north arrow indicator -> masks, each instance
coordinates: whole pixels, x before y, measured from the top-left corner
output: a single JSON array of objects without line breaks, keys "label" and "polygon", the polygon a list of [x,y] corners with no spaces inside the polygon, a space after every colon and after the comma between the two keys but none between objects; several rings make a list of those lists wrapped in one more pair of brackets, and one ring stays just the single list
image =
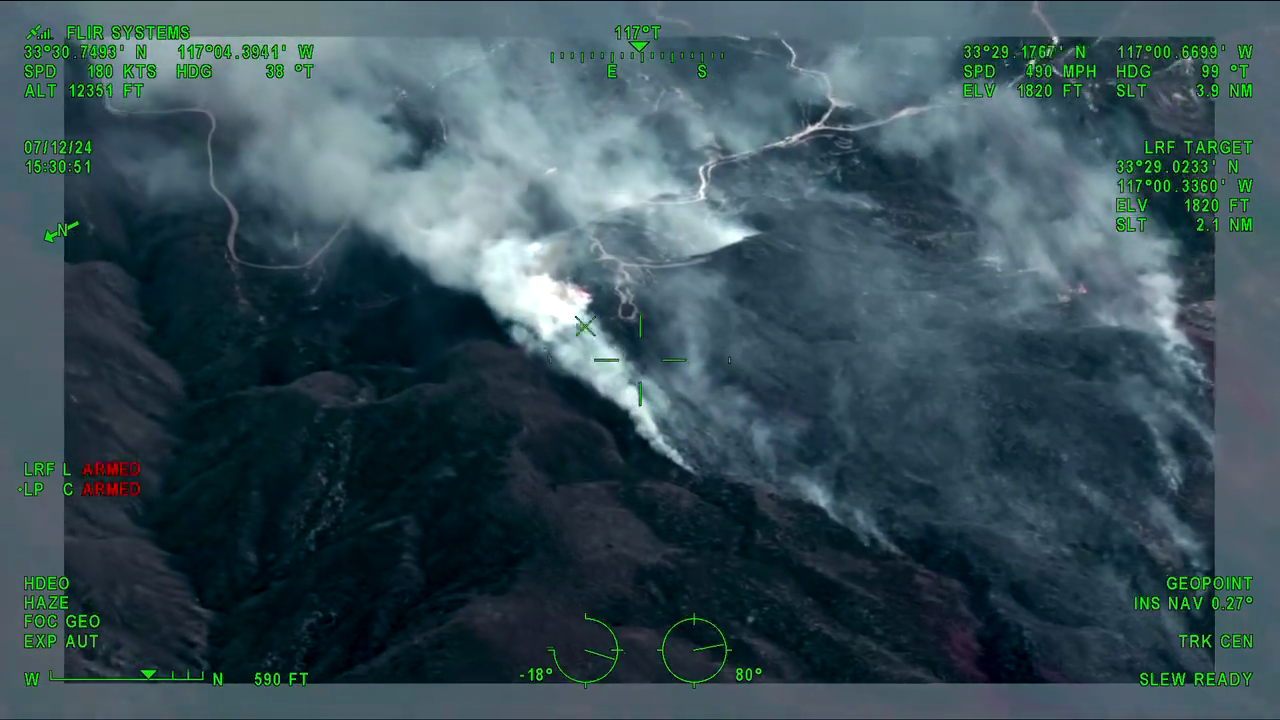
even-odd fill
[{"label": "north arrow indicator", "polygon": [[629,43],[635,50],[639,52],[643,52],[643,51],[650,41],[645,41],[635,40],[633,41],[629,41]]},{"label": "north arrow indicator", "polygon": [[57,238],[62,237],[67,237],[70,230],[77,228],[80,224],[78,221],[67,224],[59,223],[57,227],[53,230],[45,232],[45,241],[49,243],[54,243]]}]

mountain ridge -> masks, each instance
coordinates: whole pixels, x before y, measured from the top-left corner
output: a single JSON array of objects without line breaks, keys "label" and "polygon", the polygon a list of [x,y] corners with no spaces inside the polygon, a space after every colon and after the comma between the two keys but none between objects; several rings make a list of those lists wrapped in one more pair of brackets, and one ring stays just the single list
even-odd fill
[{"label": "mountain ridge", "polygon": [[[1046,572],[1010,565],[999,536],[979,532],[962,539],[951,517],[916,524],[890,548],[868,540],[795,494],[728,479],[714,467],[694,475],[668,462],[639,437],[626,413],[515,344],[481,300],[433,284],[399,255],[354,231],[311,269],[276,273],[235,265],[225,255],[225,209],[211,193],[193,207],[150,206],[116,174],[94,176],[68,179],[68,208],[85,215],[84,240],[68,244],[68,357],[90,352],[99,367],[119,369],[117,377],[86,377],[83,389],[68,382],[68,424],[104,418],[68,440],[71,456],[94,460],[115,455],[145,463],[145,506],[113,518],[152,563],[121,564],[113,582],[144,587],[158,574],[167,584],[138,608],[183,610],[164,634],[142,619],[120,619],[122,646],[67,653],[86,673],[163,662],[215,669],[240,682],[261,671],[311,671],[313,682],[514,682],[526,668],[547,660],[546,645],[588,647],[597,642],[583,612],[610,622],[627,652],[610,679],[625,682],[669,681],[656,649],[665,627],[693,614],[715,620],[729,636],[735,663],[760,665],[766,682],[1005,682],[1116,681],[1153,666],[1199,668],[1211,660],[1155,634],[1129,637],[1106,617],[1062,610],[1090,602],[1079,587],[1054,587]],[[207,130],[190,118],[122,119],[68,110],[68,134],[104,133],[136,121],[200,143]],[[779,266],[792,246],[777,225],[714,255],[716,261]],[[72,399],[127,386],[130,372],[158,378],[127,402],[91,411]],[[1178,494],[1186,515],[1212,527],[1211,486],[1201,483]],[[891,457],[875,453],[840,479],[855,486],[885,472]],[[136,429],[146,442],[95,445],[107,425]],[[106,610],[112,598],[95,580],[76,603]],[[69,500],[67,535],[75,538],[96,522],[72,511]],[[962,252],[955,242],[920,240],[920,253]],[[1083,557],[1111,551],[1101,544],[1064,550]],[[1050,602],[1029,585],[1041,579],[1060,597]],[[1024,334],[1026,346],[1067,341]],[[1022,381],[1047,393],[1048,381],[1028,375]],[[102,332],[123,338],[114,344],[94,344]],[[976,342],[975,355],[1004,352]],[[1025,398],[1017,413],[1041,408]],[[251,247],[268,259],[278,248]]]}]

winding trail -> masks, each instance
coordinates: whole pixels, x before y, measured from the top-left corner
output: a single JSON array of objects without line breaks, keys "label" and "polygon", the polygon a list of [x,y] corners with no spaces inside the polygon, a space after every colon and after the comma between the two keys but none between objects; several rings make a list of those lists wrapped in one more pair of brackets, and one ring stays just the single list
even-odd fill
[{"label": "winding trail", "polygon": [[778,41],[785,47],[790,55],[788,69],[816,80],[822,85],[828,107],[819,119],[796,132],[777,140],[751,149],[715,158],[701,165],[697,172],[699,183],[697,191],[690,197],[672,200],[655,200],[644,203],[650,205],[680,205],[706,201],[711,184],[711,175],[717,167],[750,159],[770,150],[786,148],[804,143],[811,139],[827,134],[855,133],[883,126],[908,117],[944,107],[938,104],[905,107],[888,116],[854,124],[828,124],[833,114],[840,109],[852,105],[835,97],[832,84],[828,75],[820,71],[800,66],[798,62],[798,54],[791,44],[779,37]]},{"label": "winding trail", "polygon": [[[800,145],[816,137],[861,132],[945,106],[938,104],[905,107],[888,116],[854,124],[830,124],[833,115],[838,109],[851,107],[851,103],[836,98],[829,76],[824,72],[800,66],[796,49],[780,36],[778,40],[790,54],[787,66],[791,71],[812,78],[822,85],[827,106],[821,117],[797,131],[779,139],[747,150],[712,158],[697,168],[698,188],[689,196],[644,201],[641,205],[654,206],[670,206],[687,205],[705,202],[712,188],[712,174],[719,167],[745,161],[770,151]],[[619,300],[618,317],[627,321],[635,321],[640,313],[634,302],[632,286],[641,276],[654,270],[694,265],[705,262],[706,258],[698,257],[667,263],[644,263],[625,260],[609,253],[599,239],[592,235],[591,248],[598,261],[612,265],[615,273],[614,291]],[[691,28],[689,23],[666,16],[663,21],[677,22]],[[655,110],[666,93],[665,88],[655,103]],[[684,98],[684,93],[677,88],[673,92]],[[657,10],[661,9],[661,3],[657,3]]]},{"label": "winding trail", "polygon": [[214,155],[212,142],[218,126],[216,115],[208,109],[197,107],[126,111],[114,108],[108,102],[104,102],[104,108],[111,114],[119,117],[172,115],[190,113],[198,113],[207,118],[210,126],[205,142],[208,165],[207,179],[211,191],[220,198],[227,210],[230,218],[225,244],[228,260],[236,266],[269,271],[295,271],[308,269],[321,259],[350,225],[350,220],[344,221],[323,245],[304,262],[296,264],[262,264],[243,260],[237,253],[236,246],[240,221],[240,213],[231,199],[219,187],[216,180]]}]

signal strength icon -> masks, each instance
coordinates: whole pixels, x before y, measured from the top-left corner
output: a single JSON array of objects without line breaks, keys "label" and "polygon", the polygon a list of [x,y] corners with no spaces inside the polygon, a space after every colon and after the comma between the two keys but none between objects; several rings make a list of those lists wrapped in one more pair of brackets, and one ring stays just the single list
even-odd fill
[{"label": "signal strength icon", "polygon": [[27,40],[44,41],[51,41],[53,38],[52,30],[49,28],[44,28],[41,24],[37,24],[28,31]]}]

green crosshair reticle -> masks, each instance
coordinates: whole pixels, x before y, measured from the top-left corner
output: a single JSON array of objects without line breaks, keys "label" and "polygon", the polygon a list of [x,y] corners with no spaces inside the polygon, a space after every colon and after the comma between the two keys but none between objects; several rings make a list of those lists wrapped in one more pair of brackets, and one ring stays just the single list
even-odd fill
[{"label": "green crosshair reticle", "polygon": [[[560,674],[572,682],[586,687],[604,679],[613,671],[623,650],[618,642],[616,635],[609,625],[584,613],[585,620],[598,625],[606,631],[611,642],[611,648],[601,650],[586,648],[581,655],[574,654],[564,657],[565,664],[569,664],[578,676],[571,674],[565,670],[555,648],[550,646],[546,649],[552,656],[553,662]],[[602,641],[605,635],[598,633]]]},{"label": "green crosshair reticle", "polygon": [[589,321],[584,321],[575,315],[575,319],[579,325],[575,336],[580,336],[584,331],[588,333],[592,336],[596,335],[590,326],[596,318],[594,315]]},{"label": "green crosshair reticle", "polygon": [[[694,687],[711,681],[725,668],[730,651],[725,634],[711,621],[695,615],[681,620],[669,628],[658,650],[669,673],[678,680]],[[668,646],[679,640],[694,643],[694,648],[690,651]],[[713,671],[708,672],[706,668],[711,664],[717,665]],[[706,657],[712,658],[708,664]]]},{"label": "green crosshair reticle", "polygon": [[[579,318],[575,316],[579,326],[578,335],[585,329],[594,336],[594,332],[590,330],[589,326],[595,319],[594,315],[591,320],[585,323]],[[644,390],[642,381],[636,381],[638,405],[642,407],[644,400]],[[595,357],[594,363],[621,363],[621,358],[615,357]],[[664,363],[687,363],[689,359],[682,357],[664,357],[660,360]],[[643,314],[637,312],[638,328],[638,338],[643,339]]]}]

